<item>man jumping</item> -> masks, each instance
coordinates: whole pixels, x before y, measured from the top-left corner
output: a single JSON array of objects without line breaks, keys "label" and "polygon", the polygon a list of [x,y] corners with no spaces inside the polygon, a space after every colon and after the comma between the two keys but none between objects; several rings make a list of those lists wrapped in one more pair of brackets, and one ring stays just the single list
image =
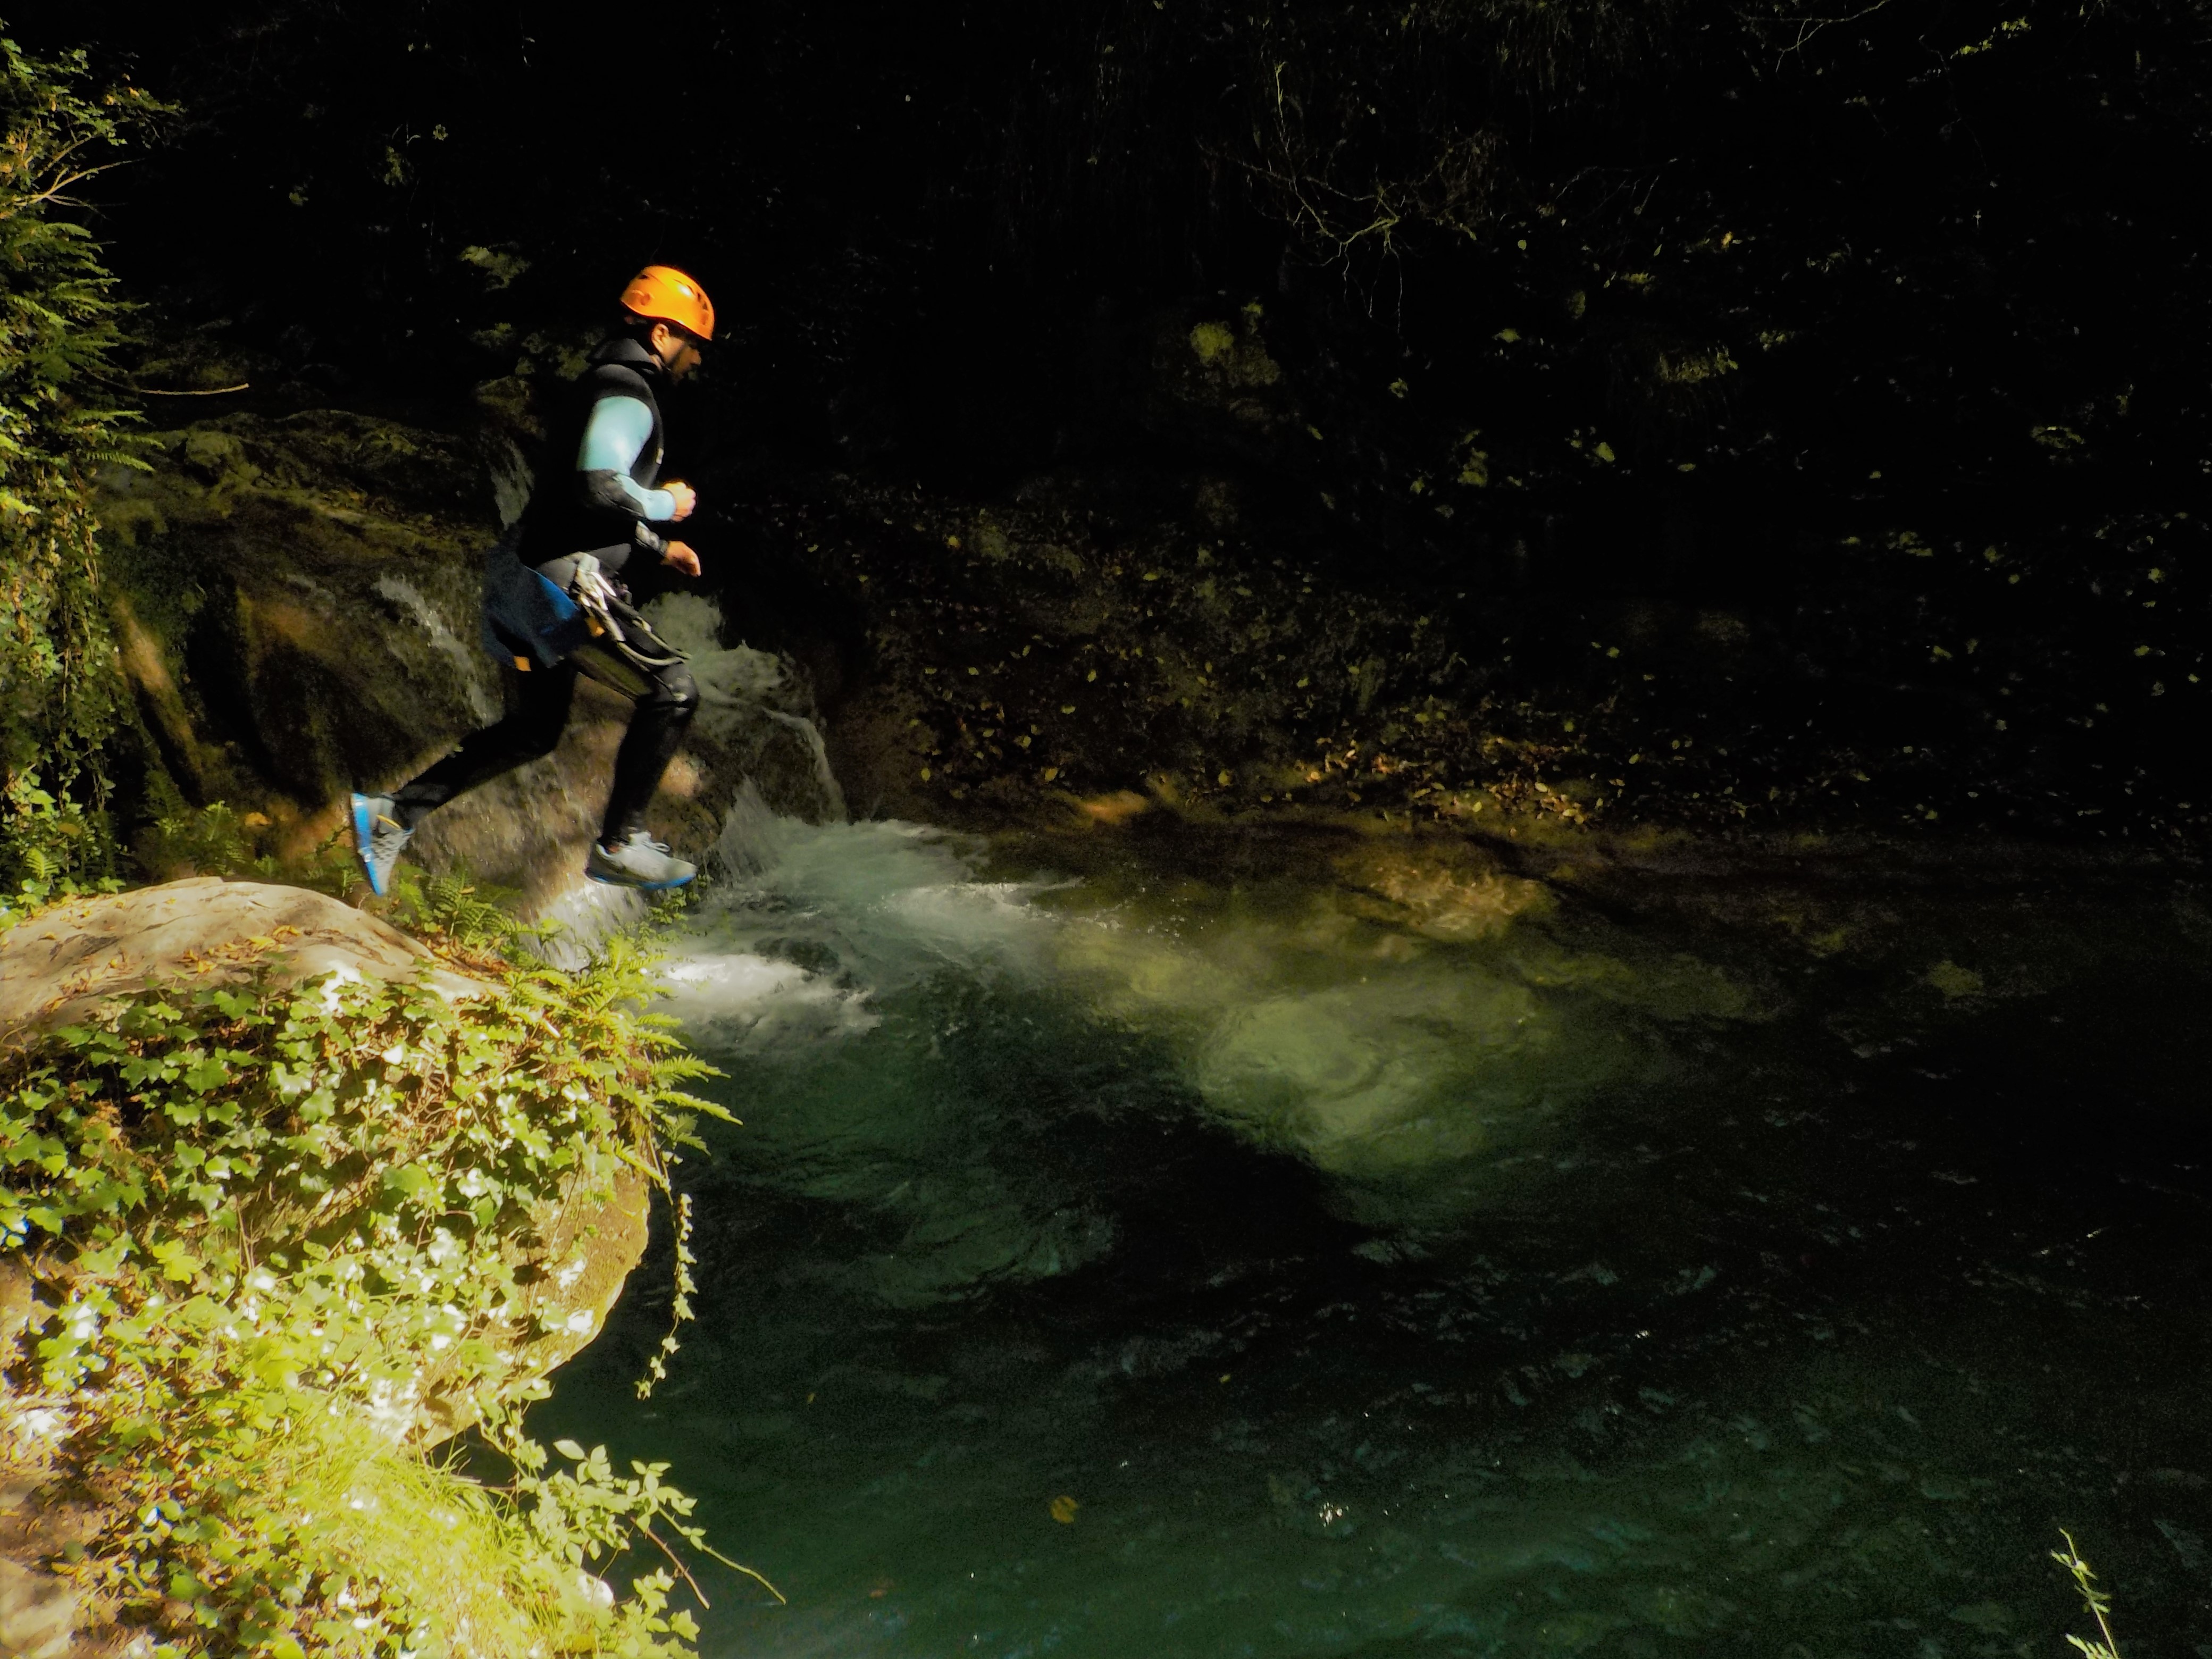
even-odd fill
[{"label": "man jumping", "polygon": [[580,672],[634,700],[632,718],[617,754],[602,831],[587,855],[586,874],[599,881],[653,891],[684,886],[696,872],[642,828],[642,817],[699,704],[696,687],[682,656],[654,636],[616,578],[635,555],[647,553],[688,577],[700,574],[697,554],[654,527],[680,523],[696,510],[696,493],[682,482],[657,483],[665,440],[658,394],[695,368],[713,331],[714,310],[703,291],[684,273],[658,264],[643,269],[623,293],[623,328],[593,352],[563,417],[550,431],[544,467],[523,515],[487,559],[484,616],[486,644],[520,671],[508,714],[391,794],[351,796],[356,848],[374,892],[384,895],[399,854],[424,816],[451,799],[554,750],[564,729]]}]

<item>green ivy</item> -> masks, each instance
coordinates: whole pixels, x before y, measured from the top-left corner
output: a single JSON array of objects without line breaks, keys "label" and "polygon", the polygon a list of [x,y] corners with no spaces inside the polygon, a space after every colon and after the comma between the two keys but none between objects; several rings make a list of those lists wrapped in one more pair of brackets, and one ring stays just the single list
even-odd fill
[{"label": "green ivy", "polygon": [[[586,970],[500,967],[487,994],[453,1001],[429,984],[275,983],[265,966],[246,983],[158,986],[0,1061],[0,1268],[27,1277],[33,1297],[0,1395],[13,1443],[43,1446],[48,1480],[90,1498],[103,1523],[64,1569],[122,1625],[148,1629],[161,1653],[671,1652],[695,1627],[668,1603],[682,1544],[705,1547],[663,1465],[615,1472],[602,1449],[539,1447],[523,1429],[521,1408],[541,1394],[528,1351],[557,1316],[538,1291],[548,1223],[561,1206],[605,1206],[626,1170],[666,1190],[666,1164],[701,1112],[725,1115],[685,1090],[712,1068],[683,1051],[665,1019],[635,1012],[654,992],[642,947],[619,939]],[[470,1422],[512,1472],[496,1489],[425,1459],[420,1449],[450,1424]],[[672,1553],[617,1599],[592,1573],[592,1566],[648,1546]]]},{"label": "green ivy", "polygon": [[[15,844],[47,820],[25,811],[25,793],[88,804],[93,819],[101,816],[98,752],[129,713],[104,605],[89,483],[99,466],[139,465],[127,438],[132,415],[111,393],[118,377],[112,361],[125,310],[89,231],[76,220],[83,182],[112,166],[131,139],[167,113],[165,106],[130,85],[94,91],[82,53],[41,60],[0,37],[0,877],[26,860]],[[105,869],[106,837],[97,833],[39,848],[43,857],[67,854],[75,871]]]}]

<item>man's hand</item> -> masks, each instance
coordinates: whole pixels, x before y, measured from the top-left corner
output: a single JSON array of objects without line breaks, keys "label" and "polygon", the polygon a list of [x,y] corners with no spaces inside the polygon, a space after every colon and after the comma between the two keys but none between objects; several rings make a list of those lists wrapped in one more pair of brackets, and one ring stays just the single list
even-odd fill
[{"label": "man's hand", "polygon": [[679,541],[669,542],[661,556],[663,563],[690,577],[697,578],[701,573],[701,562],[696,552],[685,544]]},{"label": "man's hand", "polygon": [[661,489],[671,495],[674,505],[670,521],[681,521],[691,515],[696,506],[696,494],[689,485],[678,481],[671,481],[659,485]]}]

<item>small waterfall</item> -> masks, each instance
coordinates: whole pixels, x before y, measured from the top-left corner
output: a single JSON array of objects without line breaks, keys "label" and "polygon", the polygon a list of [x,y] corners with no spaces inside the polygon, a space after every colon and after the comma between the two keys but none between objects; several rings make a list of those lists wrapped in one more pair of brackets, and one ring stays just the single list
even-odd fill
[{"label": "small waterfall", "polygon": [[481,647],[458,636],[428,597],[402,575],[387,573],[379,575],[374,586],[377,593],[412,618],[423,632],[432,647],[453,664],[472,712],[479,720],[487,723],[500,717],[500,703],[488,669],[488,660]]},{"label": "small waterfall", "polygon": [[534,483],[533,471],[521,449],[510,439],[500,438],[494,446],[488,466],[499,524],[504,531],[518,522],[527,504]]},{"label": "small waterfall", "polygon": [[780,860],[783,845],[787,842],[791,821],[779,818],[764,803],[757,787],[750,780],[742,785],[726,815],[708,865],[717,874],[739,879],[758,878]]},{"label": "small waterfall", "polygon": [[721,642],[722,616],[714,599],[691,593],[670,593],[653,599],[642,611],[659,635],[684,653],[701,693],[701,708],[694,729],[720,742],[733,739],[748,722],[787,699],[792,680],[781,659],[742,643],[726,647]]},{"label": "small waterfall", "polygon": [[807,746],[814,763],[813,775],[819,791],[823,811],[819,814],[823,821],[842,823],[849,818],[848,806],[841,787],[833,772],[821,732],[811,718],[769,709],[769,718],[793,730]]},{"label": "small waterfall", "polygon": [[834,775],[808,694],[781,658],[743,644],[723,645],[720,606],[706,597],[677,592],[654,599],[643,612],[659,635],[684,653],[699,690],[702,706],[692,728],[692,741],[702,751],[718,750],[719,766],[750,781],[774,806],[811,823],[842,823],[849,815],[843,792]]}]

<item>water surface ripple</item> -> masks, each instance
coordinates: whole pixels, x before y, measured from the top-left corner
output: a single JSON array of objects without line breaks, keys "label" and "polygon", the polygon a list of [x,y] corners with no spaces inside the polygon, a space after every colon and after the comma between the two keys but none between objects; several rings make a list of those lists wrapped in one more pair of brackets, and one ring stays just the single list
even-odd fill
[{"label": "water surface ripple", "polygon": [[732,1656],[1715,1655],[2050,1655],[2079,1621],[2045,1550],[2071,1527],[2148,1654],[2211,1652],[2212,1515],[2203,1029],[2212,932],[2193,886],[2146,870],[1882,866],[1529,881],[1462,847],[1198,832],[993,848],[896,823],[802,826],[744,803],[723,837],[721,879],[684,925],[669,978],[688,1035],[730,1073],[715,1091],[744,1121],[682,1172],[698,1211],[699,1320],[650,1403],[629,1387],[666,1321],[665,1243],[599,1342],[563,1373],[538,1428],[673,1464],[716,1540],[778,1582],[789,1607],[714,1568],[702,1651]]}]

